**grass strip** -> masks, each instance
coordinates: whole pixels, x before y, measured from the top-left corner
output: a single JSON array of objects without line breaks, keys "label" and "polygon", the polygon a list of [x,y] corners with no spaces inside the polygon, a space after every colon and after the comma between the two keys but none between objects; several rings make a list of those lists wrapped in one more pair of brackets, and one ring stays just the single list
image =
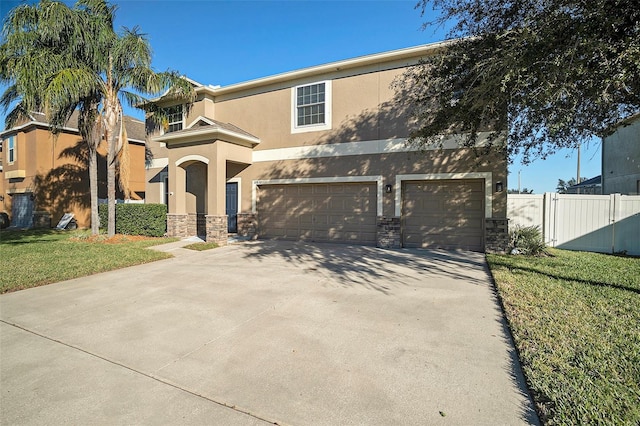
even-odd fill
[{"label": "grass strip", "polygon": [[487,256],[519,353],[522,365],[542,421],[546,424],[563,425],[586,424],[640,424],[640,259],[593,253],[549,249],[550,257],[537,257],[494,255]]},{"label": "grass strip", "polygon": [[154,261],[171,257],[170,254],[146,249],[152,246],[176,240],[175,239],[126,236],[119,235],[109,239],[104,236],[90,237],[86,231],[75,232],[50,230],[8,231],[2,230],[0,236],[0,292],[1,293],[33,287]]},{"label": "grass strip", "polygon": [[198,243],[193,243],[185,246],[182,248],[184,248],[197,251],[203,251],[211,249],[218,248],[219,246],[217,243],[213,242],[196,242]]}]

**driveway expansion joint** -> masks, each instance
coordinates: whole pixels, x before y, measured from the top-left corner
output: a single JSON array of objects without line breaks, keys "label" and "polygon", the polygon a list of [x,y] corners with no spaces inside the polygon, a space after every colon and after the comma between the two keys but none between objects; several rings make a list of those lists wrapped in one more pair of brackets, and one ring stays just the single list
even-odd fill
[{"label": "driveway expansion joint", "polygon": [[153,374],[144,372],[132,367],[87,350],[48,336],[15,323],[6,320],[0,319],[0,322],[39,337],[72,349],[122,368],[160,383],[209,402],[232,410],[251,417],[266,423],[276,425],[283,426],[284,424],[253,413],[246,409],[241,408],[234,404],[218,401],[207,396],[188,389],[161,377]]}]

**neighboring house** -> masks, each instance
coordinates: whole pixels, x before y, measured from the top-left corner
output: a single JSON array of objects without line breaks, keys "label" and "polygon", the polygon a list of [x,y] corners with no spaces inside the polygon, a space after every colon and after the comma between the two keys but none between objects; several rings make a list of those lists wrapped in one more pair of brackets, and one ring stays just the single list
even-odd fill
[{"label": "neighboring house", "polygon": [[[77,127],[77,113],[74,113],[65,126],[55,138],[51,131],[51,126],[43,113],[31,113],[28,121],[1,132],[3,169],[0,173],[0,187],[2,199],[2,208],[11,216],[11,225],[22,228],[31,226],[44,227],[54,226],[66,212],[74,213],[79,227],[90,227],[90,201],[87,146],[80,136]],[[131,199],[143,200],[145,189],[144,165],[145,161],[145,133],[144,122],[125,116],[125,123],[128,133],[131,159],[130,186],[132,192]],[[107,198],[106,177],[105,142],[99,148],[98,170],[99,190],[99,198]]]},{"label": "neighboring house", "polygon": [[596,176],[596,177],[589,179],[584,180],[580,183],[569,187],[565,190],[567,194],[579,194],[598,195],[602,194],[601,176]]},{"label": "neighboring house", "polygon": [[482,250],[502,250],[506,243],[506,197],[507,159],[496,151],[489,153],[459,148],[456,140],[444,140],[444,149],[436,148],[422,152],[406,144],[410,129],[409,104],[391,87],[394,80],[423,57],[435,53],[442,44],[433,44],[366,56],[299,70],[223,87],[206,86],[193,82],[197,98],[188,113],[178,99],[163,96],[153,102],[166,109],[169,117],[150,138],[149,147],[154,159],[148,163],[146,202],[168,202],[168,234],[174,236],[205,235],[207,239],[226,245],[228,233],[268,238],[375,245],[382,247],[422,247]]},{"label": "neighboring house", "polygon": [[619,123],[614,133],[602,139],[602,195],[618,193],[625,195],[640,195],[640,112]]}]

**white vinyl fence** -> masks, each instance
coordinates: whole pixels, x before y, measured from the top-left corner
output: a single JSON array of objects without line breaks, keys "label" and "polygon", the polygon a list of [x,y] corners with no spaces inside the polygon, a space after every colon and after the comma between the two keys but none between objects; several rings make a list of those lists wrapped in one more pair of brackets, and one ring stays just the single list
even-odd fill
[{"label": "white vinyl fence", "polygon": [[543,233],[544,241],[548,246],[566,249],[610,253],[625,252],[631,255],[640,255],[640,196],[629,196],[617,194],[607,195],[589,195],[546,193],[542,195],[534,194],[509,194],[507,198],[507,212],[510,230],[515,226],[539,226]]}]

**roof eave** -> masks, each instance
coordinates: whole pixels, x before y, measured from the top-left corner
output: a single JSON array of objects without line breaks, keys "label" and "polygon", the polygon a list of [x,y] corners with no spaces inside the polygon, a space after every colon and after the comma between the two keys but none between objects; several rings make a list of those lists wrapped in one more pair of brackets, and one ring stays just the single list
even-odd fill
[{"label": "roof eave", "polygon": [[420,58],[436,51],[456,41],[457,40],[447,40],[441,42],[384,52],[330,63],[301,69],[230,85],[222,87],[200,86],[195,89],[196,93],[209,94],[215,96],[272,84],[319,75],[335,71],[367,66],[373,64],[407,59]]},{"label": "roof eave", "polygon": [[186,143],[200,142],[204,139],[216,140],[220,140],[242,146],[252,148],[260,143],[260,139],[216,127],[217,128],[207,128],[186,133],[178,132],[173,132],[162,135],[152,137],[152,141],[165,143],[168,145]]}]

